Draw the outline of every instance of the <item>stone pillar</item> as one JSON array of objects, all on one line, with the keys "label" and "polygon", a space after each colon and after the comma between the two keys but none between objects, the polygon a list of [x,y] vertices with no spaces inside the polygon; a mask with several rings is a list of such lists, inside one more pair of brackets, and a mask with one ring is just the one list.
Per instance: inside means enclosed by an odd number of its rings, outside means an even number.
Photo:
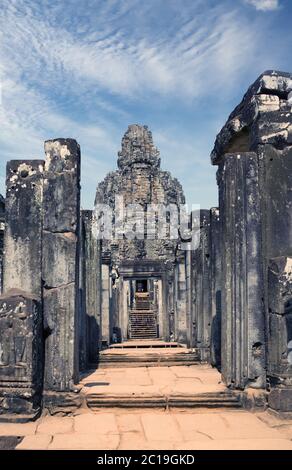
[{"label": "stone pillar", "polygon": [[45,142],[45,150],[46,156],[44,176],[44,191],[43,206],[44,210],[43,227],[43,303],[46,339],[45,352],[46,357],[45,368],[45,390],[64,391],[70,391],[79,378],[78,335],[78,323],[79,257],[79,243],[80,201],[80,148],[76,141],[71,139],[57,139]]},{"label": "stone pillar", "polygon": [[279,257],[270,260],[268,273],[269,313],[268,331],[269,353],[268,372],[270,383],[271,391],[269,395],[269,406],[273,409],[279,412],[291,412],[292,408],[292,257]]},{"label": "stone pillar", "polygon": [[43,341],[41,301],[35,296],[17,289],[12,289],[0,297],[0,421],[11,420],[18,422],[23,422],[37,417],[41,410],[41,404],[43,381]]},{"label": "stone pillar", "polygon": [[162,293],[163,287],[163,283],[161,278],[160,277],[157,281],[157,290],[158,314],[158,328],[159,338],[161,338],[163,334],[163,291]]},{"label": "stone pillar", "polygon": [[0,298],[0,410],[1,420],[5,420],[5,415],[13,414],[16,421],[23,421],[34,418],[40,411],[41,397],[43,381],[43,339],[42,326],[43,320],[41,308],[41,251],[42,217],[41,211],[43,183],[42,177],[43,171],[43,161],[12,161],[7,163],[7,178],[5,248],[5,273],[4,284],[5,292]]},{"label": "stone pillar", "polygon": [[176,341],[183,344],[187,344],[188,340],[187,335],[187,309],[186,286],[186,273],[185,256],[185,252],[183,252],[177,256],[176,275],[176,308],[175,313],[176,337]]},{"label": "stone pillar", "polygon": [[186,331],[187,335],[187,343],[188,347],[193,347],[192,340],[192,330],[193,326],[192,319],[192,267],[191,263],[192,257],[192,251],[188,249],[185,253],[185,258],[186,280],[186,307],[187,327]]},{"label": "stone pillar", "polygon": [[210,214],[208,210],[200,210],[200,240],[198,248],[192,253],[192,257],[193,311],[193,338],[194,346],[197,350],[200,360],[205,362],[210,360],[210,347],[211,325],[212,318],[211,315],[211,299],[210,276],[210,239],[209,235],[210,231]]},{"label": "stone pillar", "polygon": [[7,175],[6,182],[7,188],[5,213],[6,211],[5,248],[4,273],[4,293],[11,289],[20,289],[41,298],[41,274],[42,220],[43,167],[44,162],[41,160],[14,160],[7,163]]},{"label": "stone pillar", "polygon": [[101,346],[101,242],[97,237],[97,233],[94,226],[93,212],[88,210],[89,211],[82,211],[82,217],[84,229],[84,290],[83,294],[85,301],[86,325],[87,359],[88,364],[96,364],[98,357],[98,351]]},{"label": "stone pillar", "polygon": [[219,184],[219,202],[222,237],[222,289],[222,351],[221,356],[223,377],[227,385],[242,389],[246,387],[261,388],[265,387],[265,322],[263,300],[262,260],[261,243],[261,227],[260,194],[258,167],[258,156],[254,153],[243,153],[239,154],[225,154],[220,165]]},{"label": "stone pillar", "polygon": [[221,250],[221,240],[220,221],[219,208],[211,208],[210,213],[210,275],[211,307],[211,364],[219,368],[221,364],[221,259],[222,255]]},{"label": "stone pillar", "polygon": [[88,326],[87,322],[86,303],[86,234],[86,224],[85,220],[84,211],[81,211],[80,215],[79,238],[80,241],[79,246],[79,291],[78,300],[79,304],[78,309],[79,313],[78,318],[78,334],[79,362],[79,371],[83,371],[87,369],[88,365],[88,345],[87,336],[88,332],[87,330]]},{"label": "stone pillar", "polygon": [[3,276],[4,250],[4,242],[5,222],[5,201],[2,195],[0,193],[0,295],[2,294],[3,290]]},{"label": "stone pillar", "polygon": [[128,339],[128,333],[129,311],[129,301],[130,281],[124,278],[119,280],[120,286],[120,314],[121,336],[121,340],[124,341]]},{"label": "stone pillar", "polygon": [[102,336],[102,342],[105,346],[110,344],[110,292],[111,288],[110,283],[111,282],[110,275],[110,268],[109,264],[103,261],[101,274],[102,278]]}]

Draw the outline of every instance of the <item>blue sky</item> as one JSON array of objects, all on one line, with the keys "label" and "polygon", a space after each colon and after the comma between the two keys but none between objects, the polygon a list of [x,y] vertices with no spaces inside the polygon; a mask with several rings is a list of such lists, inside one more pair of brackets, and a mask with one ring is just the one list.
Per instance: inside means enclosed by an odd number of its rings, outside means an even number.
[{"label": "blue sky", "polygon": [[182,182],[188,202],[206,207],[217,205],[216,168],[211,166],[209,156],[217,133],[248,87],[262,71],[269,69],[292,71],[292,28],[292,0],[106,0],[0,0],[1,36],[0,62],[1,94],[0,120],[1,128],[0,192],[4,192],[5,165],[7,160],[17,158],[43,158],[43,140],[61,137],[75,137],[82,146],[82,207],[92,208],[97,183],[110,171],[114,170],[122,136],[130,123],[147,124],[152,131],[155,143],[160,148],[163,169],[169,170]]}]

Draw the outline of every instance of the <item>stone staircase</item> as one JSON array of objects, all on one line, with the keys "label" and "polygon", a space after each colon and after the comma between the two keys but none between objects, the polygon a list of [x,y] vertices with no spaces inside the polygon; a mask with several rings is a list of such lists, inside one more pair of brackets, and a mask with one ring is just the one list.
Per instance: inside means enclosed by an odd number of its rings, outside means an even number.
[{"label": "stone staircase", "polygon": [[183,345],[173,342],[164,342],[160,340],[130,340],[123,343],[112,345],[108,348],[100,352],[98,369],[86,372],[81,378],[80,387],[80,396],[84,405],[94,411],[104,408],[159,408],[167,410],[174,408],[223,408],[234,409],[242,407],[241,395],[226,388],[221,381],[220,373],[209,365],[200,363],[196,350],[188,349]]},{"label": "stone staircase", "polygon": [[228,389],[222,384],[220,373],[207,364],[198,363],[196,352],[188,349],[176,343],[165,343],[161,341],[128,341],[121,344],[113,346],[101,352],[99,368],[88,372],[81,380],[82,392],[87,407],[93,410],[101,408],[161,408],[165,409],[178,408],[241,408],[241,396]]},{"label": "stone staircase", "polygon": [[157,331],[156,316],[153,311],[145,310],[140,309],[138,310],[132,310],[129,315],[129,335],[131,339],[153,339],[157,338]]},{"label": "stone staircase", "polygon": [[130,340],[120,344],[112,345],[99,353],[98,369],[113,368],[124,368],[165,366],[163,367],[178,365],[192,365],[198,363],[198,355],[196,350],[189,349],[177,343],[171,342],[170,343],[157,340],[153,341],[146,340],[134,341]]},{"label": "stone staircase", "polygon": [[221,408],[236,409],[242,407],[241,399],[240,395],[228,391],[224,392],[210,392],[194,394],[165,394],[153,393],[151,396],[143,394],[127,393],[111,394],[110,392],[103,395],[99,392],[90,391],[86,396],[86,404],[93,411],[102,408],[161,408],[165,409],[178,408]]}]

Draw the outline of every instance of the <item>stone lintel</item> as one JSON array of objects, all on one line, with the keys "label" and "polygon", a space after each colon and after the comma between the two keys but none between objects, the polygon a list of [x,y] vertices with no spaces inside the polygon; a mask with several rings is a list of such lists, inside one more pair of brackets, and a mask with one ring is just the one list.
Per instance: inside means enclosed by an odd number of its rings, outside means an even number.
[{"label": "stone lintel", "polygon": [[215,142],[214,147],[211,153],[211,161],[213,165],[218,165],[225,153],[255,150],[258,144],[271,143],[280,149],[286,143],[291,144],[291,106],[288,101],[292,88],[292,74],[274,71],[267,71],[262,74],[248,90],[240,104],[234,110],[228,118],[225,124],[217,136]]}]

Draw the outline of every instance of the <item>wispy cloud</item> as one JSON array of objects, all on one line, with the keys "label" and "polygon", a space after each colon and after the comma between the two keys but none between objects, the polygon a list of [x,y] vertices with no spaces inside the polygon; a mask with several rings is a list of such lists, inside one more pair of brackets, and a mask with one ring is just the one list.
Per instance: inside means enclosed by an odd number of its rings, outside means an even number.
[{"label": "wispy cloud", "polygon": [[[154,30],[154,34],[150,35],[142,21],[141,28],[126,30],[119,26],[120,17],[127,14],[137,21],[137,15],[131,13],[130,5],[137,2],[126,1],[123,7],[117,11],[113,8],[117,2],[103,2],[103,11],[108,13],[112,21],[95,25],[98,33],[91,31],[92,26],[81,34],[76,34],[74,18],[71,28],[61,28],[58,21],[52,21],[52,16],[34,8],[28,8],[27,3],[21,0],[4,0],[4,10],[2,64],[7,73],[13,73],[21,79],[31,78],[45,89],[55,85],[59,91],[64,84],[67,90],[74,94],[78,91],[79,97],[90,87],[96,87],[112,93],[132,98],[139,98],[149,91],[166,95],[170,93],[180,96],[193,97],[205,92],[208,85],[219,88],[223,81],[222,70],[228,74],[232,67],[233,75],[241,73],[247,58],[252,58],[256,31],[248,21],[238,17],[236,11],[226,12],[224,8],[219,6],[208,10],[208,25],[202,21],[198,2],[196,8],[189,8],[190,18],[187,22],[177,21],[176,33],[170,36],[168,30]],[[139,19],[150,10],[139,2]],[[101,2],[90,2],[97,7]],[[227,54],[227,62],[221,58]],[[56,20],[60,14],[55,12]]]},{"label": "wispy cloud", "polygon": [[275,10],[279,8],[279,1],[277,0],[245,0],[246,3],[251,5],[255,7],[257,10],[266,11],[270,11]]},{"label": "wispy cloud", "polygon": [[[201,0],[146,0],[68,0],[62,3],[55,0],[1,0],[0,20],[1,24],[0,73],[2,92],[0,144],[1,148],[0,173],[3,179],[3,161],[10,158],[25,157],[43,157],[43,140],[60,136],[77,138],[82,147],[84,202],[89,205],[93,202],[95,186],[116,163],[116,155],[122,134],[130,122],[152,123],[154,134],[165,158],[165,168],[169,165],[192,192],[195,186],[189,176],[194,161],[203,181],[207,181],[208,155],[214,135],[214,122],[223,119],[221,107],[229,102],[231,96],[252,72],[253,76],[264,69],[273,67],[271,50],[262,47],[265,30],[263,19],[275,15],[250,15],[249,8],[241,8],[244,2]],[[279,2],[272,0],[247,0],[255,7],[262,10],[275,9]],[[185,135],[193,129],[184,125],[188,120],[196,122],[198,129],[189,140]],[[175,157],[180,153],[180,166]],[[280,56],[275,40],[276,56]]]}]

